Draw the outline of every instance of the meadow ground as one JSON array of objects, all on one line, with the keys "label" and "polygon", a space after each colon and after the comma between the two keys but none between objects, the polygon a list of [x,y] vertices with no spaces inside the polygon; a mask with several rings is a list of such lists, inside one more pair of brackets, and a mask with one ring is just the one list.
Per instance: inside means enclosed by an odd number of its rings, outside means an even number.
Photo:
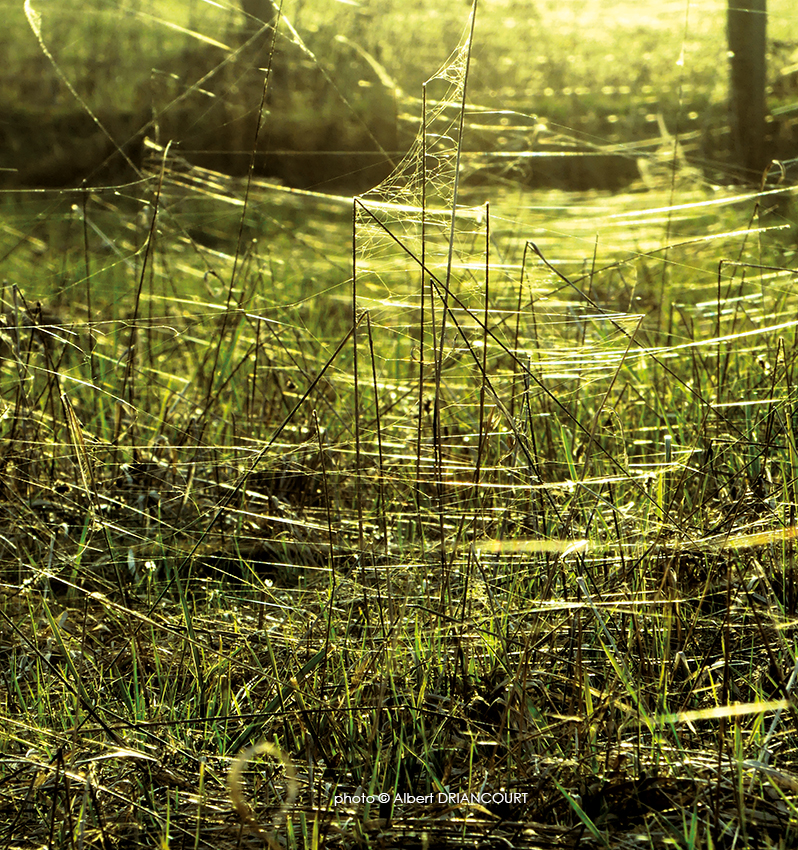
[{"label": "meadow ground", "polygon": [[[463,34],[467,5],[296,3],[278,28],[277,46],[296,66],[276,60],[260,132],[299,141],[320,121],[342,137],[370,115],[392,117],[395,171],[357,196],[210,168],[203,116],[185,105],[205,96],[213,127],[245,127],[238,162],[252,160],[264,76],[221,73],[244,24],[231,10],[205,3],[84,6],[77,12],[46,2],[5,10],[15,41],[4,70],[17,120],[43,126],[27,150],[10,131],[4,147],[20,176],[46,147],[56,172],[75,152],[64,132],[78,96],[99,122],[142,131],[125,181],[36,190],[9,183],[0,214],[2,272],[0,512],[0,835],[3,847],[639,847],[790,847],[798,845],[796,586],[796,226],[788,157],[750,189],[724,156],[723,6],[664,4],[648,19],[627,3],[483,3],[471,44]],[[798,25],[788,5],[771,4],[771,140],[789,147],[795,108],[790,69]],[[105,149],[83,143],[89,173]],[[345,100],[327,107],[330,81]]]}]

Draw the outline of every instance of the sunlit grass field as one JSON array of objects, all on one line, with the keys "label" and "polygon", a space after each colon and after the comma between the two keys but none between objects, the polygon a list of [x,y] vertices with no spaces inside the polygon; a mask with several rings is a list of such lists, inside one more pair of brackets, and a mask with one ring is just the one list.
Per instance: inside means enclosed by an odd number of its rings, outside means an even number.
[{"label": "sunlit grass field", "polygon": [[[629,3],[482,3],[471,42],[467,4],[296,2],[278,27],[272,76],[225,61],[252,36],[239,10],[202,2],[65,6],[42,2],[8,8],[7,74],[21,112],[35,116],[53,147],[45,115],[88,110],[122,148],[105,117],[129,112],[142,149],[124,179],[45,188],[14,185],[2,193],[0,356],[0,713],[0,826],[6,847],[739,847],[795,847],[798,793],[794,695],[796,676],[796,240],[794,195],[787,158],[751,186],[704,142],[725,119],[724,7],[663,3],[648,19]],[[339,133],[391,107],[395,130],[394,171],[369,190],[323,192],[248,170],[271,123],[293,121],[298,140],[321,114]],[[198,97],[235,120],[251,116],[233,176],[197,161],[206,137]],[[790,121],[789,46],[798,26],[788,4],[771,4],[773,101]],[[632,169],[613,191],[569,190],[568,178],[589,172],[609,149]],[[555,161],[535,156],[553,140],[575,147],[559,188],[543,188]],[[8,156],[22,167],[26,152],[8,143]]]}]

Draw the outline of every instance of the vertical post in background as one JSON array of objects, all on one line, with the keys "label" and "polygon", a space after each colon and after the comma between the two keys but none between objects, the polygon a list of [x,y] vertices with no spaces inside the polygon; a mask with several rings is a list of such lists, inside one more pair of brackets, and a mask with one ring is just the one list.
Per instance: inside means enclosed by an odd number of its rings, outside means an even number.
[{"label": "vertical post in background", "polygon": [[727,21],[727,34],[730,59],[730,120],[735,159],[749,177],[759,176],[766,166],[764,144],[766,106],[765,101],[766,71],[766,44],[767,0],[728,0]]}]

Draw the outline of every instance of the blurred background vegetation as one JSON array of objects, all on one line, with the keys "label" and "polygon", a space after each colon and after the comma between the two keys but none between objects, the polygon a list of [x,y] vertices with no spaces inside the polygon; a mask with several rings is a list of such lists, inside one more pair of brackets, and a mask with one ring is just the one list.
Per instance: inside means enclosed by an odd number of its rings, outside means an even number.
[{"label": "blurred background vegetation", "polygon": [[[89,0],[80,4],[33,0],[32,10],[41,17],[39,41],[20,1],[2,0],[4,27],[0,39],[4,60],[0,75],[2,178],[4,186],[56,186],[117,180],[142,162],[144,137],[176,143],[179,154],[194,163],[232,174],[244,174],[249,164],[272,41],[268,2],[224,3],[157,0]],[[475,172],[487,170],[492,180],[505,174],[522,183],[570,188],[616,188],[640,176],[640,159],[678,135],[684,156],[715,180],[729,173],[728,80],[724,0],[692,7],[679,0],[649,6],[627,0],[482,0],[468,91],[469,102],[483,109],[466,136]],[[408,0],[285,0],[277,36],[256,163],[257,171],[298,187],[363,191],[385,176],[418,131],[420,88],[459,42],[469,4]],[[768,154],[777,159],[794,158],[798,102],[798,17],[790,0],[771,0],[768,11]]]}]

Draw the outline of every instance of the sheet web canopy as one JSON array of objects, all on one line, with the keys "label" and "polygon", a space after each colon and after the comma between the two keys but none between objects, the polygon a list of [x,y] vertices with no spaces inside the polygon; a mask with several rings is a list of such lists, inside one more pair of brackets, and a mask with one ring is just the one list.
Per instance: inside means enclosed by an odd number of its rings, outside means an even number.
[{"label": "sheet web canopy", "polygon": [[420,307],[422,303],[421,282],[425,280],[428,298],[431,276],[443,287],[450,275],[449,266],[454,263],[453,280],[467,281],[473,277],[471,267],[473,261],[484,267],[484,235],[480,240],[474,224],[482,212],[457,206],[457,173],[464,121],[464,98],[472,29],[470,21],[459,45],[444,66],[423,85],[424,97],[410,101],[421,111],[420,128],[410,149],[393,172],[373,189],[355,200],[355,225],[357,292],[360,306],[389,306],[398,300],[402,307]]},{"label": "sheet web canopy", "polygon": [[[525,487],[542,479],[534,469],[536,450],[530,431],[532,414],[539,415],[545,385],[554,384],[568,401],[586,392],[598,401],[612,381],[639,318],[606,313],[531,254],[522,264],[504,264],[490,245],[490,222],[487,207],[461,205],[458,193],[463,136],[469,114],[466,92],[472,26],[470,21],[457,48],[439,71],[424,84],[424,96],[415,102],[422,116],[414,144],[390,176],[354,202],[355,308],[369,311],[373,334],[369,343],[383,416],[380,427],[386,463],[382,471],[415,455],[421,491],[425,481],[448,484],[447,513],[453,517],[458,500],[470,505],[476,485],[482,489],[482,507],[487,508],[494,488]],[[365,449],[377,453],[376,428],[362,431]],[[575,472],[564,465],[552,473],[561,480]],[[479,482],[474,479],[474,457],[480,455]],[[410,358],[401,338],[414,340]]]},{"label": "sheet web canopy", "polygon": [[[458,170],[466,112],[465,96],[474,12],[459,44],[445,64],[424,85],[422,98],[411,101],[420,113],[419,128],[411,148],[391,174],[375,188],[354,200],[354,221],[356,294],[357,309],[368,309],[376,329],[373,345],[377,370],[383,377],[390,374],[396,395],[406,394],[408,414],[416,403],[429,408],[438,369],[442,377],[440,390],[450,421],[462,404],[471,405],[476,366],[463,334],[481,334],[464,305],[478,312],[484,308],[486,267],[484,209],[458,205]],[[412,359],[401,364],[395,361],[400,335],[415,339]],[[415,426],[405,419],[397,435],[405,444],[415,436]],[[458,441],[473,427],[463,422]],[[457,297],[453,300],[446,296],[447,286]],[[419,374],[422,386],[418,396]]]}]

